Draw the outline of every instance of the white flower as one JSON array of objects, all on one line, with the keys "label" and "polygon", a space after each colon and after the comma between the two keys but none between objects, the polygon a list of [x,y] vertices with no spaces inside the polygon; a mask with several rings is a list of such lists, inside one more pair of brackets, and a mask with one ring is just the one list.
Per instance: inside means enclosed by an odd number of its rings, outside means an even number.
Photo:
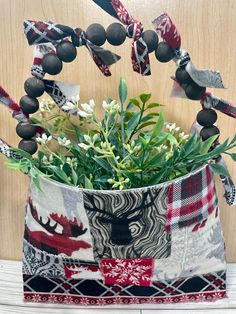
[{"label": "white flower", "polygon": [[108,103],[104,100],[102,104],[102,106],[106,112],[111,113],[118,112],[120,109],[120,105],[115,101],[117,100],[113,100],[109,103]]},{"label": "white flower", "polygon": [[49,156],[44,155],[42,159],[42,161],[44,164],[48,164],[52,163],[53,159],[53,157],[51,153]]},{"label": "white flower", "polygon": [[93,113],[93,109],[89,104],[85,103],[83,104],[81,104],[82,109],[86,112],[89,113]]},{"label": "white flower", "polygon": [[65,147],[69,147],[71,143],[71,141],[65,137],[64,138],[58,137],[57,140],[59,144],[60,145]]},{"label": "white flower", "polygon": [[85,134],[84,137],[85,141],[89,143],[91,143],[91,137],[89,135]]},{"label": "white flower", "polygon": [[43,133],[41,136],[40,138],[40,136],[36,138],[37,143],[42,144],[40,145],[44,145],[47,144],[50,140],[51,142],[52,136],[47,136],[46,133]]},{"label": "white flower", "polygon": [[80,99],[80,97],[78,93],[76,96],[72,96],[71,99],[72,102],[74,103],[78,103]]},{"label": "white flower", "polygon": [[41,102],[40,100],[39,106],[39,110],[42,112],[48,111],[49,113],[55,106],[55,104],[53,100],[49,99],[47,100],[43,98]]},{"label": "white flower", "polygon": [[74,167],[75,166],[76,168],[77,164],[77,159],[72,157],[68,157],[67,156],[66,161],[71,167]]},{"label": "white flower", "polygon": [[93,108],[95,107],[95,103],[93,99],[89,100],[89,105],[92,109]]},{"label": "white flower", "polygon": [[73,103],[69,101],[67,101],[65,105],[62,106],[62,110],[67,111],[75,110],[76,109],[76,105]]},{"label": "white flower", "polygon": [[94,100],[90,99],[88,103],[85,103],[81,104],[81,108],[84,110],[79,110],[77,114],[82,117],[85,118],[91,118],[93,114],[94,110],[95,104]]},{"label": "white flower", "polygon": [[90,113],[88,113],[84,111],[79,110],[77,114],[82,117],[85,118],[91,118],[92,116],[92,114]]},{"label": "white flower", "polygon": [[79,143],[78,146],[85,150],[88,150],[91,146],[84,143]]}]

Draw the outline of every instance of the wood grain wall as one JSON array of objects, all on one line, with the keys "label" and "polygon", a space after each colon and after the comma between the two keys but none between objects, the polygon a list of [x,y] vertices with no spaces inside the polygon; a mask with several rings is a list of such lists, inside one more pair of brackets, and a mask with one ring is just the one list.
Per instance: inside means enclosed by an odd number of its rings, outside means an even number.
[{"label": "wood grain wall", "polygon": [[[182,37],[182,47],[189,52],[195,64],[201,68],[211,68],[220,70],[227,88],[226,90],[214,90],[215,95],[236,102],[236,11],[236,0],[123,0],[124,4],[132,15],[144,23],[145,29],[152,28],[151,21],[163,12],[168,12],[177,25]],[[23,33],[22,23],[24,18],[39,20],[50,20],[73,26],[79,26],[85,29],[93,22],[101,23],[105,28],[115,20],[104,12],[90,0],[0,0],[0,83],[18,102],[23,93],[23,83],[30,75],[30,68],[33,48],[29,47]],[[166,117],[169,121],[176,121],[186,132],[189,128],[201,106],[197,102],[170,98],[171,82],[170,77],[175,71],[175,66],[173,62],[162,64],[157,61],[152,53],[151,60],[152,77],[142,77],[131,70],[130,53],[130,46],[131,42],[127,40],[124,46],[110,49],[122,56],[121,60],[111,68],[113,75],[109,78],[104,77],[93,63],[85,47],[78,49],[77,59],[71,64],[64,64],[64,71],[56,78],[68,82],[81,84],[81,97],[83,102],[93,97],[99,105],[105,95],[117,97],[117,84],[121,75],[125,77],[129,86],[129,96],[134,96],[141,92],[153,92],[153,99],[166,105],[164,109]],[[5,159],[0,156],[0,259],[21,259],[24,212],[24,204],[27,193],[28,180],[26,176],[4,168]],[[236,263],[236,207],[228,207],[222,197],[223,191],[219,181],[217,185],[227,251],[227,261]],[[16,122],[4,107],[0,107],[0,136],[12,145],[17,145],[19,139],[15,133]],[[218,125],[221,131],[221,140],[234,136],[236,130],[236,121],[219,113]],[[236,183],[236,166],[227,158],[229,168]]]}]

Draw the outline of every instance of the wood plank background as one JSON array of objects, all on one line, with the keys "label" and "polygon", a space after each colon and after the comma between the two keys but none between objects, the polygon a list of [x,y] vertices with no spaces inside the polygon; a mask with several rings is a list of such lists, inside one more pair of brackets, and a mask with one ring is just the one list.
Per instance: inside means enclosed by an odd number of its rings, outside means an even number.
[{"label": "wood plank background", "polygon": [[[168,12],[175,22],[182,36],[182,48],[188,50],[195,65],[201,68],[210,68],[220,70],[227,88],[226,90],[214,90],[215,95],[236,102],[235,78],[236,74],[236,1],[228,0],[123,0],[124,4],[132,15],[143,23],[146,29],[152,28],[151,21],[163,12]],[[105,28],[115,20],[103,11],[90,0],[0,0],[0,83],[18,102],[23,93],[23,83],[30,75],[30,68],[33,48],[29,47],[23,33],[22,25],[24,18],[39,20],[51,20],[63,24],[85,28],[93,22],[101,23]],[[121,75],[125,77],[129,86],[129,97],[134,96],[142,92],[153,92],[153,100],[160,102],[165,105],[164,110],[167,121],[176,122],[187,132],[200,108],[199,102],[169,98],[172,83],[169,77],[174,74],[176,68],[173,62],[163,64],[156,61],[154,54],[151,55],[151,61],[152,77],[142,77],[132,71],[130,56],[130,47],[131,41],[127,40],[125,44],[120,47],[105,46],[122,56],[121,60],[111,68],[112,75],[109,79],[102,75],[91,59],[85,47],[79,48],[77,59],[71,64],[64,64],[64,70],[56,79],[81,84],[81,98],[83,102],[93,97],[99,106],[105,96],[117,97],[117,85]],[[28,178],[21,174],[13,172],[4,167],[5,160],[1,155],[0,160],[0,252],[0,259],[21,259],[24,208],[24,204],[27,194]],[[223,192],[221,185],[217,183],[222,220],[226,242],[228,262],[236,262],[236,208],[227,206],[222,196]],[[0,136],[12,145],[17,145],[19,139],[15,133],[16,123],[4,107],[0,107]],[[218,114],[218,125],[221,131],[221,140],[234,136],[236,129],[236,121],[222,114]],[[236,166],[227,158],[229,168],[236,182]]]}]

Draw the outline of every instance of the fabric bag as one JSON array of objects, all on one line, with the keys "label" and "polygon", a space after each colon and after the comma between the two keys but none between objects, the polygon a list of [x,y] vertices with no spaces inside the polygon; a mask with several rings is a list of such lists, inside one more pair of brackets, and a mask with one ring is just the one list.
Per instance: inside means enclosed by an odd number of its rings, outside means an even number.
[{"label": "fabric bag", "polygon": [[69,186],[44,178],[40,178],[40,191],[31,182],[26,209],[26,214],[23,253],[23,267],[24,301],[87,305],[97,305],[147,303],[170,303],[204,301],[213,301],[226,297],[226,267],[224,241],[220,222],[218,204],[214,182],[211,171],[207,164],[196,171],[172,181],[149,187],[119,191],[88,190]]}]

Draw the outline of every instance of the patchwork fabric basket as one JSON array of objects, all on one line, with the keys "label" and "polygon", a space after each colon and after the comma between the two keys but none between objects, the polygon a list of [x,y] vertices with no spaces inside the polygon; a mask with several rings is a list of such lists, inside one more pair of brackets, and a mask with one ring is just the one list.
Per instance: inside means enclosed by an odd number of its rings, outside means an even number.
[{"label": "patchwork fabric basket", "polygon": [[24,301],[87,305],[99,305],[145,303],[167,303],[211,301],[226,297],[226,268],[224,242],[219,216],[219,212],[214,182],[209,166],[205,165],[199,169],[178,179],[150,187],[120,191],[107,191],[87,190],[69,186],[44,178],[40,179],[40,191],[31,183],[26,210],[23,256]]}]

